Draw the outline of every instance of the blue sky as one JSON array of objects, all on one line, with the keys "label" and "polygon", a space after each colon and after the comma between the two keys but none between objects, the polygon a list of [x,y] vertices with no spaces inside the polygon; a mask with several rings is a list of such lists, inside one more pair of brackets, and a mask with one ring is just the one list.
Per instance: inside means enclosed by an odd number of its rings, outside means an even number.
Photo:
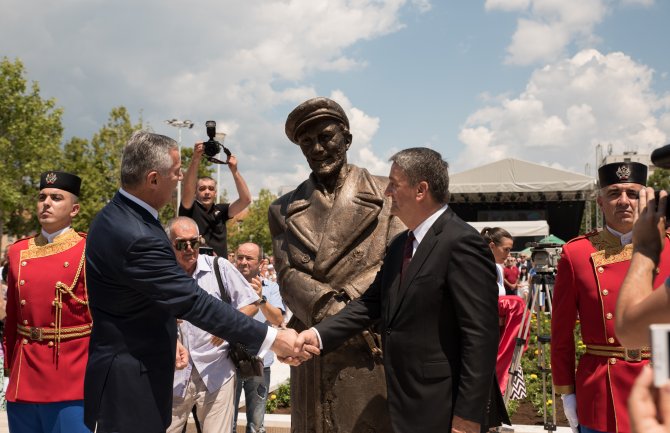
[{"label": "blue sky", "polygon": [[[55,98],[64,111],[65,136],[90,138],[104,123],[112,106],[126,105],[135,119],[141,114],[154,131],[176,137],[178,132],[162,121],[175,117],[196,122],[194,130],[183,130],[182,142],[186,147],[205,136],[204,121],[214,119],[228,135],[225,144],[238,156],[241,171],[255,195],[261,187],[277,192],[281,185],[296,185],[309,174],[304,158],[283,133],[285,116],[301,101],[316,95],[334,97],[349,113],[354,140],[348,159],[378,174],[388,174],[388,157],[397,149],[426,145],[441,152],[455,173],[509,156],[583,173],[587,162],[595,166],[595,145],[612,145],[614,151],[637,150],[643,154],[670,141],[670,58],[666,44],[670,41],[670,2],[658,0],[501,0],[471,1],[389,0],[299,0],[197,1],[153,0],[141,1],[71,0],[38,3],[20,0],[4,0],[0,23],[0,55],[23,59],[30,79],[40,82],[42,96]],[[223,187],[232,192],[232,179],[224,168]]]}]

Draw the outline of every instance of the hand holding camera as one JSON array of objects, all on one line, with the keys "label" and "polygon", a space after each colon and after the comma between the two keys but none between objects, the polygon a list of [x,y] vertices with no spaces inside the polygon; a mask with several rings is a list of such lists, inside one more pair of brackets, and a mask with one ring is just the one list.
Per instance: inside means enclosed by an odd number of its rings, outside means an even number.
[{"label": "hand holding camera", "polygon": [[634,251],[638,252],[652,260],[657,267],[660,255],[664,245],[667,201],[667,191],[661,191],[657,195],[652,188],[648,187],[640,190],[638,201],[638,205],[636,219],[633,230],[633,239]]},{"label": "hand holding camera", "polygon": [[228,161],[224,162],[220,160],[215,157],[222,149],[226,155],[228,160],[231,158],[231,152],[220,142],[215,140],[216,132],[216,122],[211,120],[206,122],[206,129],[209,140],[203,143],[204,147],[204,153],[206,158],[211,162],[219,164],[228,164]]}]

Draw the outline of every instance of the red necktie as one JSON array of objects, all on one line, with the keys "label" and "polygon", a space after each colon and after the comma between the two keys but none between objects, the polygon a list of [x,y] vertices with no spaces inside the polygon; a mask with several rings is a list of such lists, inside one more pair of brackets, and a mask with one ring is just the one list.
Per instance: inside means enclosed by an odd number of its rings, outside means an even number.
[{"label": "red necktie", "polygon": [[409,230],[408,236],[405,242],[403,255],[403,259],[401,271],[401,280],[404,276],[407,268],[412,258],[413,248],[413,242],[415,238],[413,232]]}]

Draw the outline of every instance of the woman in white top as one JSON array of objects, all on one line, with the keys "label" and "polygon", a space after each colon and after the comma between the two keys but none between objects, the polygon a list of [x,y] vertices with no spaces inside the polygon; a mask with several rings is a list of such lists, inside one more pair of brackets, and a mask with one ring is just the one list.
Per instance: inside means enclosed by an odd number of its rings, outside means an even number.
[{"label": "woman in white top", "polygon": [[513,244],[513,239],[509,232],[500,227],[486,227],[482,229],[481,234],[489,245],[490,248],[493,254],[496,265],[498,277],[498,281],[499,296],[503,296],[506,295],[503,276],[503,264],[508,256],[509,257]]}]

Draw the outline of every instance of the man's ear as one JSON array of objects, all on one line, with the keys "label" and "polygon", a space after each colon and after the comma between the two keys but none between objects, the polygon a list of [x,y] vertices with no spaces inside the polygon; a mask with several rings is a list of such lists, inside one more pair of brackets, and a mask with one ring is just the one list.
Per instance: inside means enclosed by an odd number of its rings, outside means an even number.
[{"label": "man's ear", "polygon": [[147,183],[151,186],[156,186],[158,183],[158,175],[157,171],[150,171],[147,175]]},{"label": "man's ear", "polygon": [[74,203],[72,207],[72,211],[70,213],[71,218],[73,218],[78,214],[80,210],[80,206],[79,203]]},{"label": "man's ear", "polygon": [[426,197],[428,193],[429,187],[428,183],[426,181],[422,181],[418,183],[417,188],[417,198],[424,198]]},{"label": "man's ear", "polygon": [[346,145],[346,146],[347,151],[350,147],[352,143],[352,134],[347,130],[344,132],[343,133],[344,137],[347,144]]}]

